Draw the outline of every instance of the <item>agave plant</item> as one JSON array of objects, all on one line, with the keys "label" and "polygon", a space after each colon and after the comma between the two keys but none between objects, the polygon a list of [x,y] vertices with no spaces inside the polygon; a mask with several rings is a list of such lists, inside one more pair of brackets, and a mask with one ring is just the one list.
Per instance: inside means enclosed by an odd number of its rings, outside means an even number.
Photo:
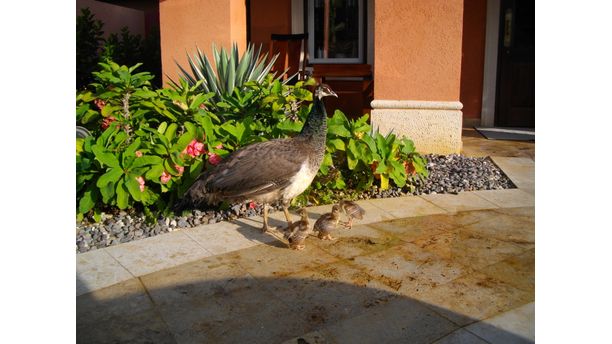
[{"label": "agave plant", "polygon": [[[201,80],[201,88],[204,93],[212,92],[216,95],[212,98],[216,102],[222,102],[226,96],[230,96],[236,87],[242,89],[244,84],[249,81],[262,82],[269,73],[279,54],[274,55],[267,64],[266,61],[268,56],[267,52],[261,57],[261,44],[256,51],[252,44],[248,45],[245,53],[239,59],[238,48],[235,42],[232,46],[231,53],[227,53],[223,46],[219,52],[214,44],[212,48],[213,52],[213,57],[216,69],[214,69],[207,56],[202,53],[198,47],[197,52],[193,57],[188,55],[188,59],[191,73],[177,63],[180,70],[180,78],[184,80],[191,86],[195,85],[197,81]],[[181,88],[180,84],[171,80],[171,83],[174,88]],[[286,73],[284,72],[279,76],[281,77]]]}]

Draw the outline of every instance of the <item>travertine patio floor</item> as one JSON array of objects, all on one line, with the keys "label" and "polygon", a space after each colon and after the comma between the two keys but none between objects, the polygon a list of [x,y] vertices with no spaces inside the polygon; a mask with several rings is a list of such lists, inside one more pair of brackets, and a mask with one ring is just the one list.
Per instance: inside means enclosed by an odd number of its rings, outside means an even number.
[{"label": "travertine patio floor", "polygon": [[[534,341],[535,239],[534,216],[534,161],[527,156],[493,158],[517,185],[517,189],[469,192],[452,195],[431,195],[361,201],[368,215],[351,229],[337,230],[335,241],[322,241],[314,237],[308,238],[305,251],[291,251],[278,236],[259,234],[260,217],[197,227],[77,255],[77,341],[83,343],[240,343],[526,343]],[[330,210],[330,206],[309,208],[311,220]],[[274,221],[281,225],[282,213],[273,213]]]}]

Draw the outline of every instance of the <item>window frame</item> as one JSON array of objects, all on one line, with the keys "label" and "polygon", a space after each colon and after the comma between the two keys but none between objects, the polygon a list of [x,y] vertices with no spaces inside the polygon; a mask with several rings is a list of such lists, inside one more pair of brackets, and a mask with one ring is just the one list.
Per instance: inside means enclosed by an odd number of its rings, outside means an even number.
[{"label": "window frame", "polygon": [[309,63],[316,64],[349,64],[353,63],[355,64],[364,63],[365,58],[364,53],[364,48],[366,37],[365,31],[364,0],[357,0],[358,10],[358,56],[354,58],[317,58],[314,49],[314,42],[315,38],[314,27],[314,4],[316,0],[308,0],[307,3],[308,8],[307,11],[307,32],[309,32],[308,45]]}]

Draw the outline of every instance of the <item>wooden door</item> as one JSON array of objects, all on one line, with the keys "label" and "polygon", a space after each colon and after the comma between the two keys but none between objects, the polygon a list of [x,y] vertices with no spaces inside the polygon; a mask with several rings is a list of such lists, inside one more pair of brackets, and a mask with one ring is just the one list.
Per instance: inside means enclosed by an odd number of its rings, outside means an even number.
[{"label": "wooden door", "polygon": [[498,74],[495,125],[502,127],[520,127],[533,128],[535,124],[535,11],[534,2],[530,0],[501,0],[499,49],[498,58]]}]

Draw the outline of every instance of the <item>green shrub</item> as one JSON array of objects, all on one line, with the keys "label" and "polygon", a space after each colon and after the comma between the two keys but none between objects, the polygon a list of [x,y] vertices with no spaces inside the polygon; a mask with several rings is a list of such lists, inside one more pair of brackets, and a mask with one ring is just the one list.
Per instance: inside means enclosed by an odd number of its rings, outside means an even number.
[{"label": "green shrub", "polygon": [[368,114],[364,115],[356,120],[348,119],[341,111],[336,110],[331,118],[328,118],[328,132],[325,157],[319,172],[310,187],[300,196],[296,199],[295,203],[302,206],[309,202],[316,204],[335,202],[337,196],[334,191],[342,191],[343,197],[353,198],[360,193],[369,189],[374,185],[381,189],[388,189],[391,181],[396,187],[405,187],[412,189],[416,181],[422,180],[428,176],[426,159],[416,152],[413,142],[407,138],[398,139],[395,134],[390,133],[384,136],[378,132],[373,132],[371,127],[368,123]]},{"label": "green shrub", "polygon": [[[296,135],[300,131],[311,107],[312,95],[308,88],[314,85],[314,79],[290,85],[284,84],[271,73],[257,80],[247,81],[225,93],[202,92],[205,80],[180,80],[171,88],[153,89],[150,82],[154,76],[147,72],[136,72],[140,64],[129,67],[109,61],[99,64],[100,70],[93,73],[94,80],[87,89],[77,92],[76,116],[77,124],[84,126],[93,134],[85,139],[77,139],[77,213],[80,218],[88,214],[99,220],[101,211],[110,208],[140,208],[152,219],[156,212],[167,213],[203,170],[210,168],[232,152],[251,143]],[[329,203],[335,200],[338,190],[352,198],[375,185],[384,190],[390,186],[411,187],[414,182],[427,176],[426,161],[414,149],[413,143],[408,139],[399,139],[393,134],[383,135],[373,132],[366,115],[356,120],[350,120],[338,109],[328,120],[328,135],[325,157],[320,170],[310,188],[296,199],[296,203],[303,205],[309,201],[316,204]],[[267,65],[261,57],[253,55],[246,61],[260,61],[260,66]],[[237,53],[233,53],[225,63],[236,64]],[[232,73],[225,73],[216,81],[223,84]],[[222,53],[215,55],[215,63],[223,63],[216,58],[225,59]]]},{"label": "green shrub", "polygon": [[300,131],[309,108],[295,105],[312,99],[312,94],[305,88],[313,82],[284,85],[270,75],[259,82],[247,82],[244,87],[256,102],[250,113],[239,113],[243,93],[236,91],[232,97],[226,97],[224,120],[209,110],[214,102],[212,93],[201,93],[200,80],[192,86],[181,80],[180,87],[152,90],[149,81],[154,77],[148,72],[137,72],[140,64],[128,67],[109,61],[99,64],[100,70],[93,73],[95,80],[88,89],[77,92],[76,124],[85,126],[93,135],[77,141],[77,212],[80,218],[89,213],[98,219],[101,210],[110,207],[124,209],[134,207],[141,208],[150,214],[161,211],[168,212],[172,205],[194,181],[203,169],[208,168],[236,149],[254,142],[291,135]]}]

